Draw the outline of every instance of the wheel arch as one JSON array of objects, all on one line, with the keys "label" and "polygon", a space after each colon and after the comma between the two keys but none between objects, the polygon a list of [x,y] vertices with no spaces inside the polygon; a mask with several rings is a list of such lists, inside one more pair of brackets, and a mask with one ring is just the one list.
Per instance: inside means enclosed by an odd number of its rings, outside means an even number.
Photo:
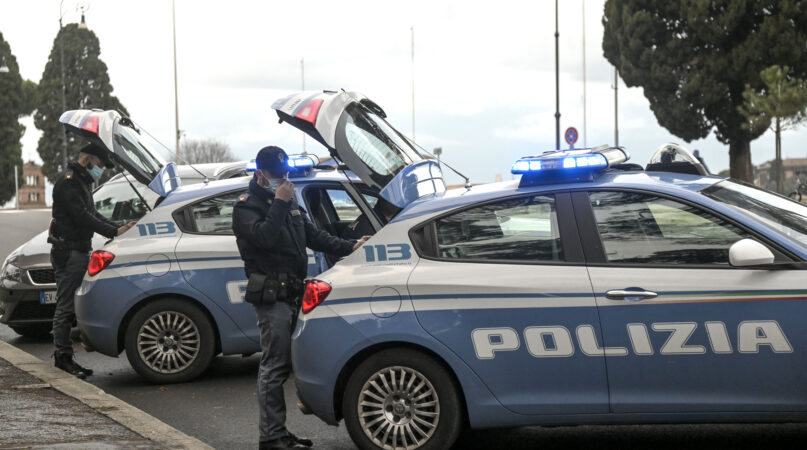
[{"label": "wheel arch", "polygon": [[467,426],[469,423],[469,418],[467,408],[467,403],[464,388],[451,365],[441,356],[437,353],[421,345],[415,343],[403,341],[390,341],[372,345],[363,349],[352,356],[342,368],[336,380],[333,399],[334,415],[337,421],[342,420],[342,405],[344,393],[349,376],[358,365],[374,354],[384,350],[395,349],[408,349],[417,351],[431,358],[445,369],[453,381],[460,399],[463,423]]},{"label": "wheel arch", "polygon": [[125,348],[125,340],[126,330],[132,317],[140,310],[148,305],[160,300],[171,299],[184,301],[195,306],[204,313],[212,325],[215,338],[215,346],[214,355],[221,353],[221,340],[219,328],[219,324],[209,310],[203,303],[192,297],[185,295],[173,293],[162,293],[150,296],[143,299],[138,302],[131,308],[127,311],[120,323],[117,334],[117,349],[120,354]]}]

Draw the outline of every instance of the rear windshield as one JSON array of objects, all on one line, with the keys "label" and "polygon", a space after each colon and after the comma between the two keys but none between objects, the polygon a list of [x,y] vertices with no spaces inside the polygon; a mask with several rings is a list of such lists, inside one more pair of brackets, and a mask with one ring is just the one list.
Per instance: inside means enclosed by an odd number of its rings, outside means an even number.
[{"label": "rear windshield", "polygon": [[147,174],[152,178],[159,171],[163,164],[158,158],[153,150],[144,141],[138,132],[133,129],[123,125],[117,124],[115,128],[114,138],[116,146],[115,151],[118,156],[126,159]]},{"label": "rear windshield", "polygon": [[339,156],[360,178],[372,180],[375,188],[382,188],[399,172],[412,163],[423,160],[422,156],[411,145],[408,141],[404,138],[382,118],[358,104],[348,106],[340,120],[340,132],[336,139],[342,139],[351,152],[343,152]]},{"label": "rear windshield", "polygon": [[761,222],[785,235],[807,250],[807,206],[800,203],[750,184],[729,180],[724,180],[701,191],[705,196],[725,204],[742,214]]}]

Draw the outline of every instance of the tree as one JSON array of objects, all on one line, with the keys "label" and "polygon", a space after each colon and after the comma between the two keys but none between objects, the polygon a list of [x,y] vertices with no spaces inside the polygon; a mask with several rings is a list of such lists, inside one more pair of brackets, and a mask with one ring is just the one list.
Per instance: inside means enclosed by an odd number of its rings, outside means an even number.
[{"label": "tree", "polygon": [[[100,58],[100,44],[95,34],[85,27],[80,27],[76,24],[68,24],[61,29],[55,40],[47,63],[38,87],[38,101],[33,123],[42,131],[38,144],[38,151],[43,161],[43,174],[53,181],[63,169],[64,127],[58,120],[64,110],[62,106],[61,52],[60,44],[64,46],[64,70],[65,104],[67,110],[96,108],[106,110],[114,109],[125,115],[129,114],[119,100],[112,94],[113,88],[110,82],[105,63]],[[67,138],[67,152],[68,160],[76,156],[80,148],[87,143],[71,134]]]},{"label": "tree", "polygon": [[182,141],[180,148],[181,155],[181,161],[186,164],[194,164],[224,162],[234,161],[235,157],[230,150],[229,145],[223,142],[213,139],[204,139],[198,140],[190,139],[186,139]]},{"label": "tree", "polygon": [[9,45],[0,32],[0,66],[8,67],[8,72],[0,72],[0,206],[14,197],[16,189],[14,182],[15,178],[15,166],[19,168],[21,174],[22,167],[21,146],[20,140],[26,128],[18,120],[24,113],[23,81],[19,73],[19,69],[16,59],[12,53]]},{"label": "tree", "polygon": [[604,27],[603,48],[605,57],[617,68],[628,87],[641,86],[660,125],[687,142],[706,137],[712,130],[719,141],[729,146],[731,176],[748,181],[752,179],[750,142],[760,136],[765,130],[744,128],[745,119],[737,108],[743,104],[746,85],[758,90],[763,87],[759,72],[773,64],[788,65],[794,74],[801,77],[807,71],[807,5],[798,0],[606,0],[603,21]]},{"label": "tree", "polygon": [[807,118],[807,83],[803,80],[789,75],[790,70],[788,66],[783,67],[775,65],[761,71],[760,76],[763,82],[763,87],[760,91],[746,84],[746,89],[743,93],[744,104],[738,108],[740,112],[746,119],[745,128],[755,131],[760,129],[763,131],[770,127],[775,132],[775,155],[776,191],[781,194],[784,190],[784,183],[781,153],[781,132],[796,127]]}]

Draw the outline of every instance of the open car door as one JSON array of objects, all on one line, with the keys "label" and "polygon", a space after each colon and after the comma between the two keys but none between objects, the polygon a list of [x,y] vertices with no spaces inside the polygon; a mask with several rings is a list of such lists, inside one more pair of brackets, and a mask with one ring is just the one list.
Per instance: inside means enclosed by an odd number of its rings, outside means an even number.
[{"label": "open car door", "polygon": [[325,146],[334,158],[342,162],[365,183],[389,202],[401,208],[419,198],[429,195],[444,192],[446,188],[441,169],[436,161],[426,158],[400,133],[385,120],[386,115],[380,107],[365,96],[354,92],[319,91],[297,93],[276,101],[272,106],[282,120],[300,129]]},{"label": "open car door", "polygon": [[63,113],[59,120],[65,127],[66,131],[76,134],[101,147],[110,152],[111,160],[118,164],[140,182],[147,185],[156,193],[161,196],[165,196],[180,185],[181,181],[178,175],[176,164],[172,162],[167,164],[142,138],[139,131],[129,119],[121,116],[117,111],[85,110],[74,110]]}]

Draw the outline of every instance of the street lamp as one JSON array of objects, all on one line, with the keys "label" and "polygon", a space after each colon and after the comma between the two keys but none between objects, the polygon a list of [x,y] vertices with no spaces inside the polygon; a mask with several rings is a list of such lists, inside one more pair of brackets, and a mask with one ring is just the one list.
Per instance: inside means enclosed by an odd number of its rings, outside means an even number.
[{"label": "street lamp", "polygon": [[440,157],[442,153],[442,147],[438,147],[433,149],[433,154],[437,156],[438,164],[439,166],[440,162]]},{"label": "street lamp", "polygon": [[[60,63],[61,85],[61,94],[62,112],[66,112],[65,85],[64,53],[63,36],[63,29],[62,20],[64,16],[63,5],[64,0],[60,2],[59,36],[60,50]],[[62,171],[66,170],[67,166],[67,154],[68,150],[67,143],[67,132],[66,130],[62,133],[63,155],[63,160]]]}]

